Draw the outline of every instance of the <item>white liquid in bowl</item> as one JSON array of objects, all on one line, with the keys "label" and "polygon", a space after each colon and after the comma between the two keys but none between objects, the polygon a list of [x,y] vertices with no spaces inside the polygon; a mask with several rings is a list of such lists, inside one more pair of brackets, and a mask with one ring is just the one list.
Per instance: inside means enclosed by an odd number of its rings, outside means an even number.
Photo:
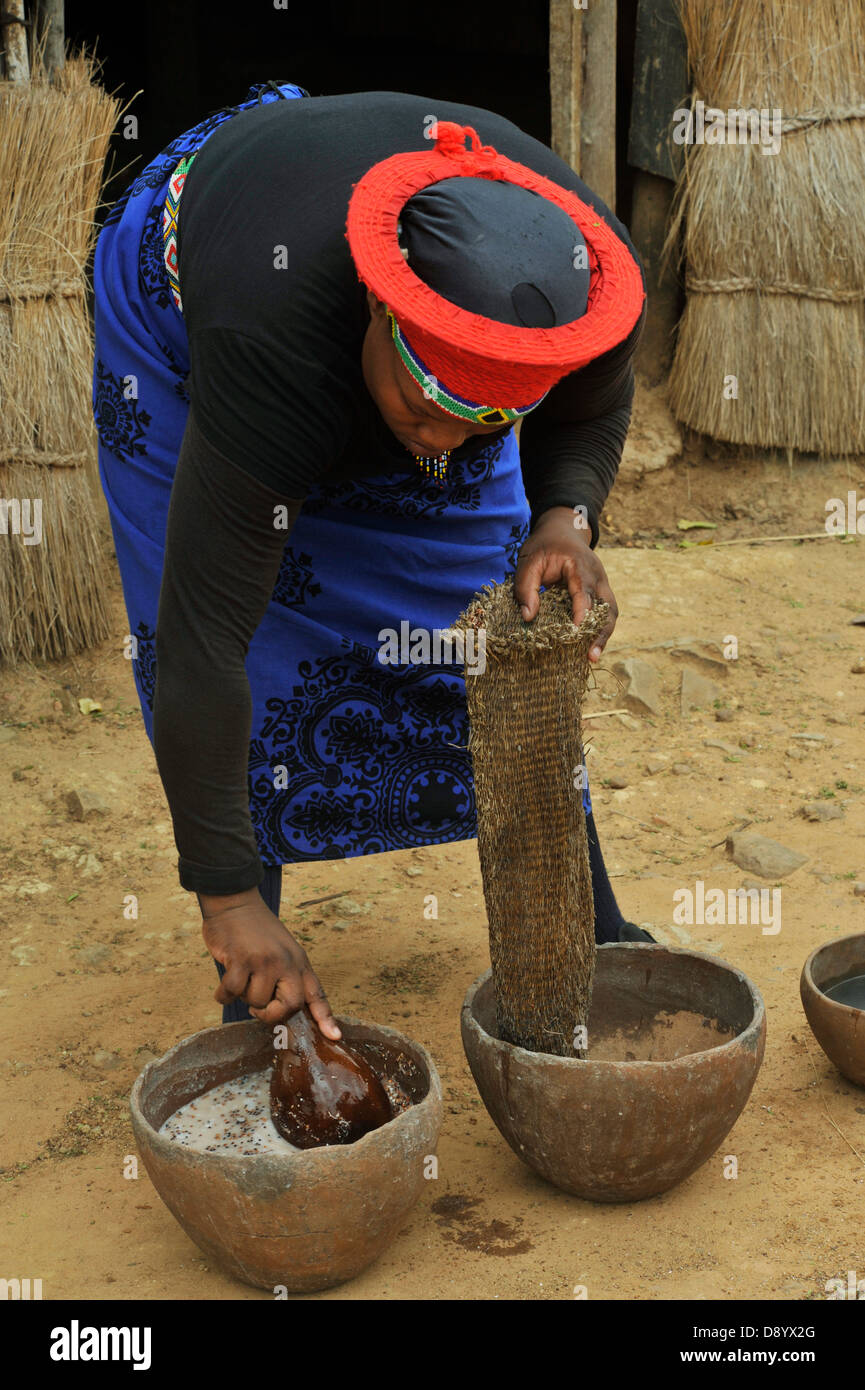
[{"label": "white liquid in bowl", "polygon": [[250,1074],[219,1085],[190,1101],[171,1115],[158,1130],[161,1136],[200,1152],[226,1155],[234,1157],[293,1151],[293,1146],[279,1135],[270,1117],[270,1087],[271,1071],[269,1067],[259,1072]]}]

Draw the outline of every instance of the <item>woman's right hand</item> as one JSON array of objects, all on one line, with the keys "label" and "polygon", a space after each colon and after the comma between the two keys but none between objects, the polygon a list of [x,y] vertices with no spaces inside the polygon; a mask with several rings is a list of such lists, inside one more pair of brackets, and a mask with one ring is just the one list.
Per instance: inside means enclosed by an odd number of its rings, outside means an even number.
[{"label": "woman's right hand", "polygon": [[303,948],[267,906],[256,887],[241,893],[215,896],[198,895],[203,917],[202,929],[206,947],[226,971],[214,996],[218,1003],[227,1004],[238,998],[244,999],[254,1017],[268,1025],[281,1023],[306,1004],[324,1036],[337,1041],[342,1036],[322,987]]}]

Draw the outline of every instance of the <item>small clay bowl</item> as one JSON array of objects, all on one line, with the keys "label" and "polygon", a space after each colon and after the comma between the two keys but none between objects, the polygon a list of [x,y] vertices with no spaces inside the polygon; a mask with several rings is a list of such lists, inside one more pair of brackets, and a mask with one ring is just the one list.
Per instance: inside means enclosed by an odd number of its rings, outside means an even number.
[{"label": "small clay bowl", "polygon": [[600,1202],[634,1201],[663,1192],[689,1176],[717,1150],[746,1104],[763,1058],[766,1026],[764,1007],[758,991],[742,973],[720,959],[696,952],[643,943],[611,944],[598,947],[592,1006],[588,1022],[588,1058],[562,1058],[528,1051],[498,1039],[491,971],[476,981],[466,996],[461,1019],[465,1052],[481,1097],[497,1127],[519,1158],[548,1181],[570,1194]]},{"label": "small clay bowl", "polygon": [[388,1072],[401,1052],[416,1064],[422,1079],[408,1086],[414,1103],[402,1113],[354,1143],[300,1151],[287,1143],[285,1153],[234,1157],[196,1152],[157,1133],[166,1119],[188,1101],[219,1084],[268,1067],[273,1051],[273,1031],[255,1020],[206,1029],[180,1042],[161,1058],[148,1064],[136,1081],[130,1098],[133,1128],[143,1162],[157,1192],[192,1240],[231,1276],[256,1287],[306,1293],[325,1289],[355,1277],[385,1251],[417,1200],[424,1182],[424,1160],[435,1152],[442,1119],[442,1090],[433,1060],[421,1045],[388,1028],[342,1017],[338,1021],[346,1041],[377,1044]]},{"label": "small clay bowl", "polygon": [[813,1033],[828,1058],[847,1079],[860,1086],[865,1086],[865,1011],[830,999],[824,992],[849,976],[865,972],[865,933],[858,933],[818,946],[807,958],[800,977],[800,994],[804,1010]]}]

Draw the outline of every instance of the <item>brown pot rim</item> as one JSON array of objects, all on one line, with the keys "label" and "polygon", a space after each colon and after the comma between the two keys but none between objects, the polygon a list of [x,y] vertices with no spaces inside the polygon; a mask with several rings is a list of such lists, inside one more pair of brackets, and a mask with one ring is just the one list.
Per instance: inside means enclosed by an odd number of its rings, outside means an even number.
[{"label": "brown pot rim", "polygon": [[[820,944],[811,951],[803,965],[800,980],[800,993],[803,999],[806,986],[811,990],[832,1009],[842,1010],[854,1014],[862,1014],[865,1010],[830,999],[822,987],[817,985],[813,975],[813,966],[818,956],[828,949],[858,940],[865,946],[865,932],[856,932]],[[863,973],[865,973],[865,954],[863,954]]]},{"label": "brown pot rim", "polygon": [[392,1135],[395,1127],[405,1126],[412,1116],[417,1125],[420,1112],[427,1111],[432,1119],[438,1111],[436,1128],[440,1130],[443,1101],[440,1077],[431,1055],[422,1044],[385,1025],[370,1022],[346,1015],[334,1015],[342,1030],[356,1026],[383,1035],[381,1041],[396,1041],[409,1047],[426,1070],[429,1084],[427,1094],[411,1107],[349,1145],[326,1145],[310,1149],[299,1149],[287,1142],[287,1152],[235,1156],[214,1153],[206,1154],[162,1136],[151,1124],[141,1108],[140,1097],[152,1069],[161,1066],[195,1039],[226,1029],[252,1025],[256,1028],[268,1027],[253,1019],[202,1029],[180,1040],[161,1056],[147,1063],[135,1081],[130,1094],[130,1108],[134,1129],[141,1129],[151,1150],[160,1157],[177,1161],[199,1160],[203,1157],[216,1162],[229,1174],[252,1165],[262,1170],[272,1168],[283,1169],[287,1162],[310,1167],[343,1162],[355,1155],[375,1147],[385,1133]]},{"label": "brown pot rim", "polygon": [[765,1007],[759,990],[743,972],[721,958],[709,953],[645,942],[628,943],[608,942],[598,945],[598,951],[614,949],[662,952],[710,961],[738,978],[747,987],[753,1006],[753,1015],[748,1025],[725,1043],[667,1060],[641,1060],[627,1061],[597,1060],[555,1056],[531,1051],[491,1036],[473,1015],[473,1006],[476,995],[492,974],[491,967],[471,985],[464,999],[462,1015],[468,1026],[476,1029],[481,1038],[519,1058],[521,1064],[539,1067],[552,1063],[560,1065],[608,1070],[612,1072],[637,1075],[645,1068],[682,1070],[688,1064],[693,1068],[694,1058],[713,1057],[725,1051],[734,1052],[753,1045],[755,1052],[766,1025]]}]

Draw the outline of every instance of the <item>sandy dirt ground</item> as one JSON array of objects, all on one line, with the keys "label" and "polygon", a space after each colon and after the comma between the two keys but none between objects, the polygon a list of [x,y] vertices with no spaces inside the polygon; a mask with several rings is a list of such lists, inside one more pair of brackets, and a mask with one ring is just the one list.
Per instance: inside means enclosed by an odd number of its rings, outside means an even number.
[{"label": "sandy dirt ground", "polygon": [[[597,1206],[557,1192],[520,1163],[494,1128],[475,1090],[461,1047],[458,1012],[467,987],[489,964],[476,842],[285,868],[282,917],[303,939],[337,1011],[397,1027],[430,1048],[446,1094],[439,1171],[386,1254],[360,1278],[318,1299],[567,1299],[582,1284],[591,1299],[823,1299],[826,1280],[865,1270],[865,1091],[845,1082],[826,1059],[805,1022],[797,989],[802,963],[815,945],[865,928],[865,898],[854,890],[865,877],[865,676],[851,670],[865,654],[865,627],[850,624],[865,608],[864,539],[721,547],[720,540],[822,531],[826,499],[865,489],[864,467],[707,455],[691,442],[672,465],[655,471],[651,428],[640,434],[607,507],[602,552],[621,608],[620,621],[593,692],[589,767],[599,831],[623,911],[667,943],[710,950],[744,970],[763,993],[769,1018],[766,1058],[749,1103],[723,1147],[692,1177],[666,1195],[633,1205]],[[214,966],[202,943],[195,898],[179,888],[170,819],[121,644],[127,621],[109,545],[105,570],[115,632],[100,648],[67,662],[0,675],[0,929],[0,1111],[0,1275],[42,1278],[45,1299],[262,1299],[270,1296],[230,1281],[188,1240],[145,1176],[124,1179],[124,1158],[135,1151],[128,1115],[128,1091],[145,1062],[183,1037],[219,1021]],[[724,837],[744,822],[808,857],[784,883],[782,930],[769,936],[756,925],[675,927],[672,893],[697,881],[728,890],[750,878],[726,856]],[[652,663],[662,682],[659,713],[608,714],[628,706],[611,667],[629,655]],[[678,690],[687,665],[720,687],[711,704],[682,715]],[[715,666],[675,652],[696,640],[721,643],[737,636],[739,659]],[[72,820],[64,795],[82,785],[100,794],[107,812]],[[841,808],[840,817],[811,822],[801,812],[811,802]],[[714,521],[715,531],[677,531],[678,519]],[[137,922],[123,917],[125,894],[140,901]],[[424,897],[438,897],[439,919],[424,920]],[[98,699],[103,713],[80,714],[79,697]],[[738,1178],[724,1179],[725,1154],[737,1155]],[[331,894],[345,895],[308,909],[295,905]],[[716,542],[680,548],[681,537]]]}]

